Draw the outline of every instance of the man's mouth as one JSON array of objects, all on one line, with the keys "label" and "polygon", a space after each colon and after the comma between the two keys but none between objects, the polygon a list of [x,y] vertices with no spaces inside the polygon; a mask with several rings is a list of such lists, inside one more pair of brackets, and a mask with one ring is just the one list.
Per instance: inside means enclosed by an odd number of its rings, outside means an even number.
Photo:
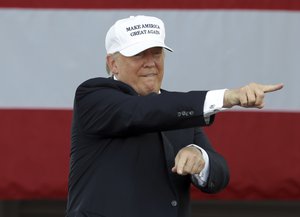
[{"label": "man's mouth", "polygon": [[157,73],[150,73],[143,75],[143,77],[152,77],[157,76]]}]

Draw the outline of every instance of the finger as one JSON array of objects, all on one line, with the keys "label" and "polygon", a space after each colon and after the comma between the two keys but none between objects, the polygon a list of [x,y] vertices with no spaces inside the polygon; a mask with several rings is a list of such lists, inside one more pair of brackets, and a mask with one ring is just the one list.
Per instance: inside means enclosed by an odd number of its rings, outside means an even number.
[{"label": "finger", "polygon": [[184,167],[186,163],[187,159],[185,156],[183,156],[179,158],[177,165],[177,173],[179,174],[183,174],[184,170]]},{"label": "finger", "polygon": [[192,170],[195,164],[195,161],[191,159],[188,159],[185,164],[183,170],[183,174],[192,174]]},{"label": "finger", "polygon": [[264,95],[265,95],[263,91],[260,89],[256,89],[255,95],[256,95],[255,107],[259,108],[263,108],[264,106]]},{"label": "finger", "polygon": [[256,102],[256,98],[255,89],[251,88],[252,87],[247,85],[246,88],[247,104],[246,106],[249,107],[254,106]]},{"label": "finger", "polygon": [[283,88],[283,84],[281,83],[277,84],[271,85],[262,85],[262,89],[264,93],[273,92],[279,90]]},{"label": "finger", "polygon": [[175,164],[172,169],[172,172],[177,172],[177,167],[179,158],[180,152],[176,155],[175,160]]},{"label": "finger", "polygon": [[239,98],[240,104],[242,107],[247,107],[248,102],[247,91],[248,87],[246,86],[242,88],[241,89],[241,90],[239,94]]},{"label": "finger", "polygon": [[191,170],[191,174],[199,174],[201,171],[201,165],[200,161],[196,162],[195,162]]},{"label": "finger", "polygon": [[176,173],[177,169],[177,167],[175,166],[170,170],[175,173]]},{"label": "finger", "polygon": [[205,162],[203,158],[200,158],[194,165],[195,168],[193,168],[194,172],[193,170],[193,174],[198,174],[203,170],[205,166]]},{"label": "finger", "polygon": [[[193,174],[200,173],[201,169],[201,166],[205,163],[202,157],[194,155],[195,156],[190,156],[190,158],[188,158],[184,168],[184,171],[182,172],[189,174]],[[197,152],[201,153],[200,150],[197,149]]]}]

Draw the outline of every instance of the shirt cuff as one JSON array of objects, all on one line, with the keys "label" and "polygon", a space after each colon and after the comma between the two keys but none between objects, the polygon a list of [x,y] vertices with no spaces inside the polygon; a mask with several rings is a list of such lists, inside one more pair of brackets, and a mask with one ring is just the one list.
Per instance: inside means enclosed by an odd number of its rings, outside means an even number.
[{"label": "shirt cuff", "polygon": [[219,89],[221,90],[216,90],[208,91],[205,99],[203,111],[204,117],[206,117],[206,118],[218,112],[226,109],[227,108],[223,108],[224,94],[227,89]]},{"label": "shirt cuff", "polygon": [[194,144],[192,144],[188,146],[193,146],[199,149],[202,153],[203,158],[205,163],[203,170],[198,174],[195,174],[191,176],[194,182],[199,183],[197,184],[203,187],[205,187],[206,186],[209,174],[209,157],[206,151],[202,148]]}]

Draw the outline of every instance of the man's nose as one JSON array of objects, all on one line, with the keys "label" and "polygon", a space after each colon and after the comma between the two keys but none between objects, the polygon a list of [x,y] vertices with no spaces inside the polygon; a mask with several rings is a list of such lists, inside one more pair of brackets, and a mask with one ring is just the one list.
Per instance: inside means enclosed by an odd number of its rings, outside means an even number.
[{"label": "man's nose", "polygon": [[155,66],[155,61],[154,57],[152,53],[148,53],[145,55],[144,62],[144,67],[151,67]]}]

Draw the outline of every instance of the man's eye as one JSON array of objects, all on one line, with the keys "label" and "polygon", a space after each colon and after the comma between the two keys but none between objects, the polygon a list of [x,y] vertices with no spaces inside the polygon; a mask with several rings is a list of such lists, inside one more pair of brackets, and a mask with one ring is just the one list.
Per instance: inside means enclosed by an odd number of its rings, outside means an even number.
[{"label": "man's eye", "polygon": [[162,52],[156,52],[152,54],[154,55],[153,56],[157,57],[158,58],[162,56]]},{"label": "man's eye", "polygon": [[154,55],[161,55],[163,52],[163,50],[161,49],[155,49],[153,52]]}]

